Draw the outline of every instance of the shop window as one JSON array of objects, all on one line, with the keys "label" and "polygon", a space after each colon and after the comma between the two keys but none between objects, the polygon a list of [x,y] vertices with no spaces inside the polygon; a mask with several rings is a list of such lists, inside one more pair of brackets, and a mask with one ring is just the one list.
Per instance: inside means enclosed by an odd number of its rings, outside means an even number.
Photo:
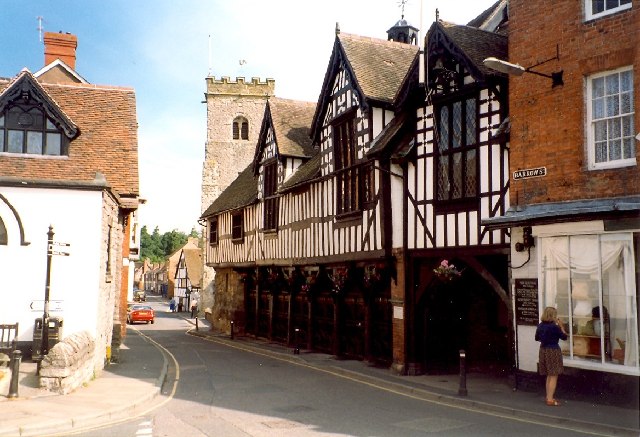
[{"label": "shop window", "polygon": [[599,234],[540,238],[542,291],[543,305],[557,307],[559,318],[566,324],[569,334],[569,341],[561,343],[564,355],[571,361],[603,366],[623,366],[638,369],[638,328],[634,271],[633,243],[631,234]]}]

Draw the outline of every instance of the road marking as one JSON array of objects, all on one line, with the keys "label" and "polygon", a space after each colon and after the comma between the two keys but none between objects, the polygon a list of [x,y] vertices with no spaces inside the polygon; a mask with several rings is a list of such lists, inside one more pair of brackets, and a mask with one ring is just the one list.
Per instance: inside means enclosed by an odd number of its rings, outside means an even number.
[{"label": "road marking", "polygon": [[[504,414],[499,412],[476,409],[462,405],[453,403],[455,398],[448,402],[439,400],[429,399],[383,386],[327,369],[320,368],[315,366],[285,357],[280,357],[251,348],[231,343],[226,340],[212,337],[193,334],[191,328],[187,334],[226,346],[276,360],[311,369],[372,387],[383,391],[418,400],[457,409],[525,423],[539,425],[557,429],[567,430],[584,434],[605,437],[610,435],[610,433],[601,432],[585,429],[590,424],[582,422],[579,428],[552,422],[564,419],[553,416],[546,416],[545,419],[551,422],[545,422],[541,420],[536,420]],[[448,396],[437,396],[442,399]],[[483,405],[479,402],[476,402],[477,405]],[[593,423],[596,426],[600,425]]]}]

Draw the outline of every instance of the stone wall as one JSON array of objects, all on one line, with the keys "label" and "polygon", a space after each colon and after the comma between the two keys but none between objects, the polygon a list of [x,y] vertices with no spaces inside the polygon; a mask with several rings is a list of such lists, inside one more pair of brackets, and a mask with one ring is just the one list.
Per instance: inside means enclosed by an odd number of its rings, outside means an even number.
[{"label": "stone wall", "polygon": [[244,284],[240,279],[240,275],[231,269],[218,269],[215,278],[216,299],[212,309],[211,321],[213,329],[216,331],[230,334],[230,321],[234,320],[234,332],[237,334],[243,334],[245,325],[244,302]]},{"label": "stone wall", "polygon": [[[202,179],[201,209],[203,213],[240,173],[252,162],[266,104],[269,97],[275,95],[275,82],[272,78],[264,81],[254,77],[248,82],[241,76],[232,81],[227,77],[220,78],[208,77],[206,81],[207,123],[207,140],[205,146],[205,159],[203,164]],[[216,290],[215,273],[213,268],[207,267],[206,250],[205,250],[200,308],[213,308]],[[244,117],[249,123],[249,140],[233,140],[232,122],[239,116]],[[208,238],[206,227],[203,231]]]},{"label": "stone wall", "polygon": [[41,363],[39,380],[41,388],[60,394],[68,394],[95,377],[94,359],[95,343],[88,331],[82,331],[68,336],[54,346],[44,358]]}]

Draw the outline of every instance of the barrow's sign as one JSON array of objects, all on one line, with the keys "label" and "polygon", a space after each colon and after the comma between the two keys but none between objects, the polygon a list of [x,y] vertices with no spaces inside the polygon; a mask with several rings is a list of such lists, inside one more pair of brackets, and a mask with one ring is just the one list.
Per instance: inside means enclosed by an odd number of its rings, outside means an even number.
[{"label": "barrow's sign", "polygon": [[547,175],[547,170],[545,166],[537,168],[517,170],[513,172],[513,179],[515,180],[529,178],[538,177],[542,177]]},{"label": "barrow's sign", "polygon": [[[63,300],[49,300],[49,311],[54,312],[59,312],[63,311]],[[30,309],[35,312],[40,312],[44,311],[44,300],[35,300],[30,303]]]}]

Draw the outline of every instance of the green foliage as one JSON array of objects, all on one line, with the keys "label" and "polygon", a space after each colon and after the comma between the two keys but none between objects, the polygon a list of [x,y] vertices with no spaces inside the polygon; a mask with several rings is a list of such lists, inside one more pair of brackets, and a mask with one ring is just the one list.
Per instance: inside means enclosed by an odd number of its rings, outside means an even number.
[{"label": "green foliage", "polygon": [[174,230],[160,234],[158,227],[155,228],[152,234],[149,234],[146,225],[141,228],[141,259],[148,259],[153,263],[163,262],[164,261],[187,242],[188,237],[200,237],[194,227],[189,235],[179,231]]}]

